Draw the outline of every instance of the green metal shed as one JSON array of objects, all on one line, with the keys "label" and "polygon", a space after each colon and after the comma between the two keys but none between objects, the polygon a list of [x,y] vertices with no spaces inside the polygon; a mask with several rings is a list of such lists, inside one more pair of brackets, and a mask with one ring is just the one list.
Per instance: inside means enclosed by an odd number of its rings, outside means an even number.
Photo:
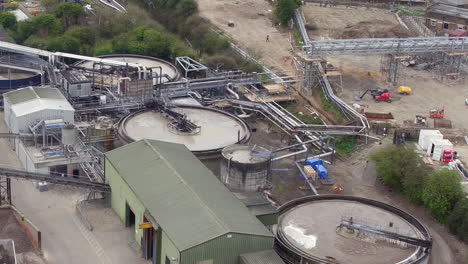
[{"label": "green metal shed", "polygon": [[[112,188],[112,207],[126,225],[135,225],[135,238],[142,247],[144,256],[159,264],[238,264],[242,254],[273,248],[274,237],[258,219],[250,213],[246,206],[235,197],[184,145],[151,140],[141,140],[106,153],[106,180]],[[152,224],[150,229],[147,225],[139,226],[144,223]]]}]

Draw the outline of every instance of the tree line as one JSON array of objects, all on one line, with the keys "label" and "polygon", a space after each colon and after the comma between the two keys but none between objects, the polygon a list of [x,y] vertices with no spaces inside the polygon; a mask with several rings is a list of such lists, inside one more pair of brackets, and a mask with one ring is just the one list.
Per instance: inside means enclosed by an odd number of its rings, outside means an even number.
[{"label": "tree line", "polygon": [[462,241],[468,242],[468,201],[460,183],[461,177],[456,170],[443,169],[433,170],[427,166],[413,148],[392,146],[384,149],[371,155],[371,159],[376,163],[376,168],[380,181],[394,190],[402,194],[415,204],[426,207],[437,221],[448,226],[449,230],[458,237]]}]

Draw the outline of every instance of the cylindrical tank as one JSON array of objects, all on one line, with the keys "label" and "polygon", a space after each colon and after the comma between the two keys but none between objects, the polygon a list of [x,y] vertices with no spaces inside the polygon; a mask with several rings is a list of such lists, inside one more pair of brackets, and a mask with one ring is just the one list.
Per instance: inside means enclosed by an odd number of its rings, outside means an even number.
[{"label": "cylindrical tank", "polygon": [[91,132],[90,130],[91,137],[100,139],[104,142],[103,146],[106,151],[110,151],[113,147],[113,138],[112,133],[113,135],[113,129],[114,121],[110,118],[106,116],[99,116],[96,121],[94,125],[91,128]]},{"label": "cylindrical tank", "polygon": [[428,264],[432,243],[432,238],[427,228],[413,216],[393,206],[378,201],[352,196],[323,194],[298,198],[281,205],[278,209],[279,215],[278,224],[273,228],[276,236],[275,243],[275,250],[287,263],[296,264],[357,263],[388,264]]},{"label": "cylindrical tank", "polygon": [[62,134],[62,144],[65,145],[74,145],[76,142],[77,132],[74,125],[72,124],[67,124],[63,126],[61,130]]},{"label": "cylindrical tank", "polygon": [[220,173],[222,182],[230,189],[236,191],[257,191],[266,187],[270,181],[271,173],[271,161],[270,152],[267,150],[258,146],[254,147],[247,145],[230,145],[232,146],[225,147],[222,152],[222,159]]}]

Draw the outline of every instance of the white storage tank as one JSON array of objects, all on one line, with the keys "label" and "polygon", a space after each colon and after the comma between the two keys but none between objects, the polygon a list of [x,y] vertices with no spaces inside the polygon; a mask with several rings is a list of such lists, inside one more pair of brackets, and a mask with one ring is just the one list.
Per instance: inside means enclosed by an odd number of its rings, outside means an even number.
[{"label": "white storage tank", "polygon": [[431,160],[439,161],[441,160],[444,150],[453,150],[453,144],[447,139],[432,139],[427,149],[427,154],[433,159]]},{"label": "white storage tank", "polygon": [[68,124],[63,126],[61,131],[62,135],[62,144],[65,145],[75,145],[76,141],[77,134],[77,130],[76,130],[74,125],[72,124]]},{"label": "white storage tank", "polygon": [[418,142],[419,146],[423,149],[427,149],[431,143],[431,140],[434,139],[443,139],[443,136],[439,130],[435,130],[422,129],[420,132]]}]

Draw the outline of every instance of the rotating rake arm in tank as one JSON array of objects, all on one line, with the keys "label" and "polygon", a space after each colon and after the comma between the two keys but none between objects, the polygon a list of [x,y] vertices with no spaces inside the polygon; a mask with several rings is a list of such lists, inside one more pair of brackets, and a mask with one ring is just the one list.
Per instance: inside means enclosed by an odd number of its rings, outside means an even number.
[{"label": "rotating rake arm in tank", "polygon": [[155,100],[147,104],[147,107],[163,114],[164,117],[170,119],[171,121],[169,124],[170,128],[174,129],[178,133],[185,133],[194,134],[200,132],[200,127],[187,118],[186,114],[182,114],[172,110],[164,101],[160,100]]},{"label": "rotating rake arm in tank", "polygon": [[379,229],[369,226],[356,223],[353,222],[352,218],[349,220],[342,220],[339,227],[345,227],[351,230],[355,230],[371,234],[389,239],[403,242],[414,246],[418,246],[426,248],[430,248],[432,244],[432,241],[403,235],[397,233]]}]

